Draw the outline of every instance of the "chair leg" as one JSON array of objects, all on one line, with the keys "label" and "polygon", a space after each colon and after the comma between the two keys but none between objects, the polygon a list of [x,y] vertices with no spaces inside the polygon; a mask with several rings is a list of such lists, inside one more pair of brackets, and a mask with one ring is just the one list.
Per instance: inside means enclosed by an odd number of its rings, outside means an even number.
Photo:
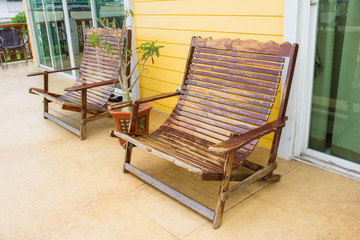
[{"label": "chair leg", "polygon": [[131,164],[130,163],[131,159],[132,151],[134,145],[132,143],[128,142],[126,143],[125,152],[124,161],[123,165],[123,169],[122,169],[124,173],[128,173],[128,172],[125,168],[125,163]]},{"label": "chair leg", "polygon": [[43,112],[44,110],[44,119],[47,119],[47,117],[45,117],[45,113],[48,113],[48,108],[49,102],[45,97],[43,101],[44,108]]},{"label": "chair leg", "polygon": [[[46,71],[44,71],[43,79],[44,89],[45,92],[48,92],[48,72]],[[49,102],[45,97],[43,101],[44,106],[44,110],[43,108],[44,114],[44,118],[47,119],[47,117],[45,117],[45,113],[48,113],[48,108]]]},{"label": "chair leg", "polygon": [[[276,163],[277,152],[280,140],[280,137],[282,129],[278,129],[280,130],[275,131],[274,137],[269,159],[268,164],[268,165]],[[277,182],[280,181],[280,177],[282,176],[273,174],[273,171],[272,171],[263,178],[267,181],[273,182]]]},{"label": "chair leg", "polygon": [[8,69],[7,56],[5,49],[3,53],[4,53],[4,58],[6,66]]},{"label": "chair leg", "polygon": [[223,193],[227,191],[229,187],[230,180],[232,169],[233,162],[234,158],[234,151],[232,151],[227,154],[226,161],[224,167],[224,178],[221,183],[220,185],[220,189],[217,203],[215,211],[215,215],[213,221],[213,228],[216,229],[220,227],[222,220],[225,204],[226,200],[221,197]]},{"label": "chair leg", "polygon": [[27,53],[26,47],[24,45],[24,57],[26,62],[26,66],[28,64]]},{"label": "chair leg", "polygon": [[80,138],[81,140],[85,140],[86,138],[86,123],[87,105],[87,93],[86,88],[85,90],[81,90],[81,102],[82,106],[81,111],[80,128]]}]

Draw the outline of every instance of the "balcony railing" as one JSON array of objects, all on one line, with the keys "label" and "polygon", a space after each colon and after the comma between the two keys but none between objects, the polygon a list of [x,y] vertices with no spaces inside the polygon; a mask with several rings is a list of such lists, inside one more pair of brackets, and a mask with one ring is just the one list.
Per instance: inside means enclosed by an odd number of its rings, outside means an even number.
[{"label": "balcony railing", "polygon": [[[25,58],[24,53],[18,50],[8,52],[10,51],[6,50],[7,52],[7,62],[13,62],[25,60]],[[0,24],[0,30],[3,29],[9,29],[11,28],[21,30],[25,32],[28,36],[29,38],[29,33],[27,25],[27,23],[16,23],[14,24]],[[33,58],[32,53],[30,41],[29,41],[27,45],[27,59],[31,59]]]}]

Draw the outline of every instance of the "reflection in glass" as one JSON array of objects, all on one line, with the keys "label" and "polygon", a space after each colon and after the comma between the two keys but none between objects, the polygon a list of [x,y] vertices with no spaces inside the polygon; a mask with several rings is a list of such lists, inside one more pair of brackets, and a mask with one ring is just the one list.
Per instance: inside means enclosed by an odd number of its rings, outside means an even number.
[{"label": "reflection in glass", "polygon": [[309,147],[313,149],[355,162],[360,163],[360,1],[354,0],[321,0],[319,4],[319,12],[317,34],[316,53],[312,105],[310,128]]},{"label": "reflection in glass", "polygon": [[35,32],[36,39],[38,52],[39,54],[39,59],[40,63],[49,67],[52,67],[51,57],[50,53],[50,49],[48,41],[48,37],[44,18],[44,11],[42,2],[37,0],[30,0],[30,4],[32,11],[31,10],[32,15]]},{"label": "reflection in glass", "polygon": [[49,37],[50,50],[53,56],[53,69],[62,69],[71,67],[70,59],[68,56],[68,50],[64,17],[63,7],[61,1],[44,1],[46,20],[47,30]]},{"label": "reflection in glass", "polygon": [[[110,22],[114,21],[115,20],[117,28],[121,28],[123,20],[124,20],[124,1],[122,0],[96,0],[96,7],[97,19],[106,19],[106,23],[108,27]],[[101,27],[99,22],[99,27]]]},{"label": "reflection in glass", "polygon": [[91,27],[93,26],[90,1],[73,1],[67,0],[68,4],[69,22],[71,35],[72,45],[75,61],[75,66],[79,66],[81,62],[83,54],[84,44],[84,32],[85,28]]}]

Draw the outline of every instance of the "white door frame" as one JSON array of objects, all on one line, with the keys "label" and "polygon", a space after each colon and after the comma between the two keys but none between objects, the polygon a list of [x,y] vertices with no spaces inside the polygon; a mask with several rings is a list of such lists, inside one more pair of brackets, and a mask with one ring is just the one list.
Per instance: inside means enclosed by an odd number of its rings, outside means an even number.
[{"label": "white door frame", "polygon": [[284,17],[284,40],[286,41],[299,43],[299,51],[290,100],[289,101],[287,114],[289,117],[288,127],[284,129],[284,134],[279,149],[279,156],[289,159],[295,159],[348,177],[353,179],[360,180],[360,164],[355,163],[320,152],[308,148],[308,143],[310,123],[311,104],[313,84],[314,66],[318,9],[318,5],[317,1],[307,0],[285,0]]}]

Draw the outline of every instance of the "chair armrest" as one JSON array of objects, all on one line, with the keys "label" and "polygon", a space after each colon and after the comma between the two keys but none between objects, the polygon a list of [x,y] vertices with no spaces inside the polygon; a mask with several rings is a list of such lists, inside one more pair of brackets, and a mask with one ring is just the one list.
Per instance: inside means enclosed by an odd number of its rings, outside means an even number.
[{"label": "chair armrest", "polygon": [[77,91],[92,88],[100,86],[112,84],[115,84],[119,81],[117,79],[105,81],[94,83],[88,84],[84,84],[67,88],[63,89],[66,91]]},{"label": "chair armrest", "polygon": [[264,125],[249,131],[244,134],[237,136],[236,136],[232,139],[227,140],[214,145],[209,147],[209,151],[220,153],[228,152],[232,150],[236,150],[240,148],[254,140],[267,134],[275,131],[284,127],[285,126],[285,122],[287,119],[287,117],[284,118],[275,120]]},{"label": "chair armrest", "polygon": [[54,73],[67,71],[76,70],[80,69],[80,67],[73,67],[75,68],[70,68],[55,70],[51,71],[35,72],[27,74],[27,77],[42,75],[45,73],[43,72],[47,72],[49,74]]},{"label": "chair armrest", "polygon": [[142,103],[149,102],[166,98],[178,95],[181,93],[179,92],[169,92],[171,93],[166,93],[160,94],[153,96],[130,101],[118,103],[113,104],[108,107],[109,110],[113,110],[125,107],[131,106],[138,105]]}]

